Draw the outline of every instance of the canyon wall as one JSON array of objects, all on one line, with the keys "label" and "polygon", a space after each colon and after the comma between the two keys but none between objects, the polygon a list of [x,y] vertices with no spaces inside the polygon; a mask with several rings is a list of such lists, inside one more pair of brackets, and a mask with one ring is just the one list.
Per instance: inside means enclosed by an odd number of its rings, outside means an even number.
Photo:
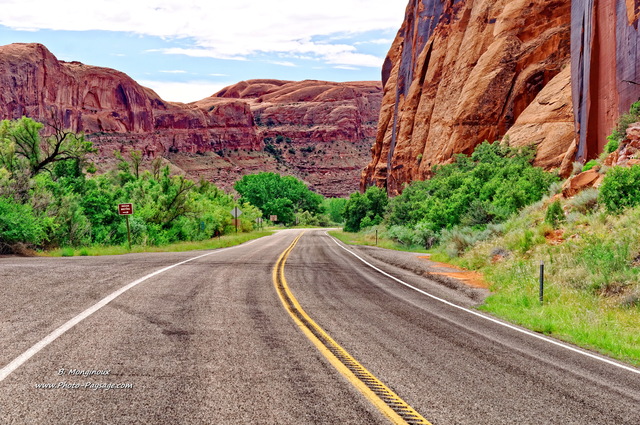
[{"label": "canyon wall", "polygon": [[484,141],[504,140],[515,146],[536,145],[539,150],[534,164],[549,169],[560,168],[561,175],[569,174],[573,160],[585,161],[599,155],[620,114],[628,111],[630,104],[640,98],[638,30],[639,0],[410,0],[404,21],[388,54],[383,70],[384,93],[376,141],[372,151],[372,160],[362,173],[361,190],[373,184],[386,188],[390,195],[398,194],[406,182],[429,178],[433,166],[451,162],[455,154],[472,152],[475,146]]},{"label": "canyon wall", "polygon": [[576,111],[575,121],[578,143],[577,159],[584,160],[596,157],[602,150],[620,115],[628,111],[631,104],[640,99],[640,34],[638,30],[638,18],[640,14],[640,0],[572,0],[572,40],[572,69],[573,103]]},{"label": "canyon wall", "polygon": [[0,48],[0,119],[13,119],[26,116],[45,122],[55,119],[72,131],[84,133],[101,151],[95,159],[99,169],[108,169],[115,164],[113,151],[141,150],[146,160],[160,156],[191,177],[211,180],[221,187],[228,188],[244,174],[271,171],[294,175],[304,180],[314,189],[327,196],[344,196],[357,189],[361,171],[369,159],[368,149],[375,139],[377,120],[383,90],[379,82],[334,83],[318,81],[295,82],[272,80],[256,80],[239,83],[203,100],[189,104],[166,102],[150,89],[141,86],[125,74],[116,70],[57,60],[45,46],[38,44],[11,44]]}]

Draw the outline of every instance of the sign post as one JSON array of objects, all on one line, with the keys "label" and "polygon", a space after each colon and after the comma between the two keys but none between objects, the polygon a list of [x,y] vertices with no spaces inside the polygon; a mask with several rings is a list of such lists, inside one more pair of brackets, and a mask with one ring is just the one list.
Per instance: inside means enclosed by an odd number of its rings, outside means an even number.
[{"label": "sign post", "polygon": [[127,230],[128,238],[128,242],[129,250],[131,250],[131,236],[129,219],[129,215],[133,215],[133,206],[130,202],[125,204],[119,204],[118,207],[118,211],[119,215],[124,215],[126,219]]},{"label": "sign post", "polygon": [[260,218],[256,218],[255,221],[257,223],[258,227],[258,229],[262,230],[263,228],[263,218],[259,217]]},{"label": "sign post", "polygon": [[539,283],[539,301],[541,305],[544,303],[544,261],[540,261]]},{"label": "sign post", "polygon": [[231,211],[231,215],[234,217],[235,229],[236,234],[238,231],[238,227],[239,217],[242,213],[242,211],[236,206]]}]

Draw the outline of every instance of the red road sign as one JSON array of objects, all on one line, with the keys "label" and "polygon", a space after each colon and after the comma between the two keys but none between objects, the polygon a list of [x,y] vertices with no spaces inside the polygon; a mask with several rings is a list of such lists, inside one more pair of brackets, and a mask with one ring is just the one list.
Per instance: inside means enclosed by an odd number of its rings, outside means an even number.
[{"label": "red road sign", "polygon": [[133,213],[133,206],[130,202],[125,204],[118,204],[118,211],[119,215],[132,215]]}]

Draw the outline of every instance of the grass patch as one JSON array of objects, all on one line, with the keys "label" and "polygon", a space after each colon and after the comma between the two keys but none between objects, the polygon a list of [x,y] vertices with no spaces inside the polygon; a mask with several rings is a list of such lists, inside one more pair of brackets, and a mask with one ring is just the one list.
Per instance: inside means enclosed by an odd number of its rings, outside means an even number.
[{"label": "grass patch", "polygon": [[378,246],[382,248],[400,251],[426,253],[430,251],[420,247],[403,245],[391,239],[383,237],[379,235],[377,245],[376,242],[376,237],[375,232],[362,232],[354,233],[337,230],[328,231],[328,233],[346,244],[353,245]]},{"label": "grass patch", "polygon": [[[479,309],[533,330],[604,354],[640,367],[640,230],[636,224],[640,218],[640,208],[628,209],[621,215],[606,214],[601,207],[593,211],[589,208],[571,212],[571,220],[561,223],[554,229],[545,222],[546,205],[539,205],[523,212],[505,223],[505,234],[477,243],[458,257],[452,257],[442,248],[431,258],[482,272],[489,283],[492,294]],[[538,283],[539,263],[545,261],[545,300],[542,306],[538,300]],[[562,202],[570,208],[576,201],[569,200]],[[508,253],[496,260],[495,252]]]},{"label": "grass patch", "polygon": [[179,252],[199,250],[207,250],[223,248],[238,245],[248,241],[266,236],[271,235],[273,231],[257,231],[252,232],[226,235],[221,237],[203,241],[189,242],[182,242],[160,246],[132,246],[130,251],[127,246],[99,246],[76,248],[78,249],[67,247],[39,253],[38,255],[56,257],[68,257],[77,255],[84,256],[120,255],[131,253],[154,252]]}]

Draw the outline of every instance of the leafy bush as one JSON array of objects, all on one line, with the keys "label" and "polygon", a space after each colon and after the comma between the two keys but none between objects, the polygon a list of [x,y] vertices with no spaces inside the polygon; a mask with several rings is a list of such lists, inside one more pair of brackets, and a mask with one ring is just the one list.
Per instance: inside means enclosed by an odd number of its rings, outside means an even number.
[{"label": "leafy bush", "polygon": [[392,226],[388,228],[387,232],[387,236],[392,239],[403,245],[408,246],[412,245],[413,239],[413,232],[409,229],[403,226],[395,225],[397,226]]},{"label": "leafy bush", "polygon": [[608,153],[608,154],[613,152],[617,150],[619,146],[619,140],[612,140],[610,139],[608,143],[605,145],[604,152]]},{"label": "leafy bush", "polygon": [[49,227],[52,224],[50,219],[37,217],[30,205],[23,205],[9,199],[4,198],[0,198],[0,252],[11,252],[11,245],[21,242],[35,245],[39,245],[45,241]]},{"label": "leafy bush", "polygon": [[564,212],[560,203],[561,202],[557,200],[550,204],[547,210],[545,218],[545,222],[550,224],[554,229],[557,228],[560,223],[565,221],[565,217]]},{"label": "leafy bush", "polygon": [[476,147],[472,156],[458,155],[455,162],[435,169],[433,178],[427,181],[410,183],[401,194],[391,201],[389,220],[391,225],[405,225],[411,227],[420,222],[429,223],[433,232],[438,232],[442,229],[450,229],[459,224],[483,227],[489,223],[503,221],[521,208],[539,200],[548,192],[550,185],[559,178],[531,165],[536,152],[531,148],[515,149],[498,143],[490,144],[486,142]]},{"label": "leafy bush", "polygon": [[599,189],[589,188],[577,193],[573,198],[568,201],[568,205],[570,206],[571,210],[576,211],[582,214],[587,214],[592,212],[598,208],[598,203]]},{"label": "leafy bush", "polygon": [[588,171],[589,170],[599,165],[599,164],[597,160],[589,160],[582,168],[582,172]]},{"label": "leafy bush", "polygon": [[439,234],[432,229],[433,226],[429,223],[421,222],[414,225],[412,239],[413,244],[418,245],[425,248],[430,248],[437,243],[439,238]]},{"label": "leafy bush", "polygon": [[372,226],[381,223],[385,214],[388,203],[388,199],[385,191],[375,185],[367,189],[363,195],[358,192],[352,193],[346,204],[344,210],[345,225],[344,230],[350,232],[357,232],[363,228]]},{"label": "leafy bush", "polygon": [[606,209],[610,212],[618,213],[627,207],[632,207],[640,204],[640,185],[637,184],[640,179],[640,166],[632,166],[631,168],[615,167],[609,170],[604,179],[600,190],[599,201],[605,205]]}]

